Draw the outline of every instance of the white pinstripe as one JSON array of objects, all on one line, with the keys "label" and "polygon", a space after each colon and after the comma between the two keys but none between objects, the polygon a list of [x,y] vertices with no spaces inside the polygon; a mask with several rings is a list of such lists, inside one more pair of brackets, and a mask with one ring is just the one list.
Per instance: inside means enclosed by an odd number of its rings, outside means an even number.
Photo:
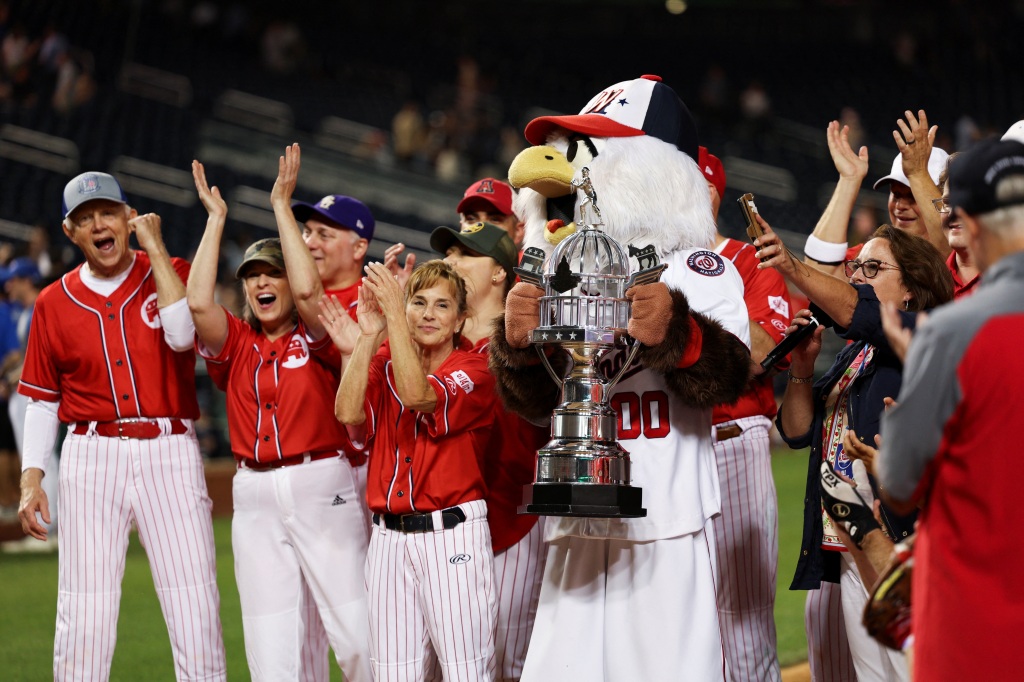
[{"label": "white pinstripe", "polygon": [[823,581],[819,590],[809,590],[805,604],[805,625],[808,644],[808,655],[812,682],[856,682],[857,678],[850,651],[844,622],[840,588],[838,584]]},{"label": "white pinstripe", "polygon": [[[378,526],[373,529],[366,565],[366,578],[369,600],[371,663],[375,679],[384,682],[419,682],[425,678],[431,643],[437,653],[445,680],[464,682],[494,679],[494,627],[496,600],[490,535],[486,521],[486,503],[479,500],[460,504],[468,519],[454,528],[424,533],[405,533]],[[463,563],[451,559],[461,554],[470,559]],[[434,512],[435,527],[440,528],[440,512]]]},{"label": "white pinstripe", "polygon": [[543,541],[543,518],[518,543],[494,555],[494,569],[498,592],[497,598],[498,602],[495,651],[497,680],[504,682],[518,680],[521,676],[536,616],[546,557],[546,547]]},{"label": "white pinstripe", "polygon": [[722,513],[713,520],[719,569],[717,577],[718,609],[730,678],[739,681],[777,681],[781,679],[774,616],[778,555],[777,498],[772,474],[769,431],[772,422],[762,415],[735,420],[744,429],[738,437],[714,443],[721,488]]},{"label": "white pinstripe", "polygon": [[150,562],[155,585],[171,641],[177,680],[226,680],[225,657],[221,634],[210,499],[207,492],[199,446],[192,431],[184,435],[168,435],[150,441],[69,434],[63,444],[60,477],[61,504],[58,517],[59,579],[54,662],[54,680],[108,680],[116,638],[118,609],[131,523],[134,519]]}]

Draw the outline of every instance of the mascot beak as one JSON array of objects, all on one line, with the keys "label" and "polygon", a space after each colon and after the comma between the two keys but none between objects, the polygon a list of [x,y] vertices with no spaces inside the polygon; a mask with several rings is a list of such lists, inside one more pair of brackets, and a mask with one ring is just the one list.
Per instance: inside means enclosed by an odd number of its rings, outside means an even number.
[{"label": "mascot beak", "polygon": [[565,196],[572,191],[571,184],[575,171],[563,154],[552,147],[543,145],[526,148],[516,156],[509,169],[509,183],[516,188],[528,187],[549,199]]},{"label": "mascot beak", "polygon": [[576,231],[576,226],[573,220],[576,196],[571,184],[575,170],[563,154],[551,146],[541,145],[528,148],[519,153],[511,164],[508,175],[510,184],[517,189],[526,187],[535,191],[547,199],[546,210],[548,219],[544,233],[545,240],[552,244],[556,244]]}]

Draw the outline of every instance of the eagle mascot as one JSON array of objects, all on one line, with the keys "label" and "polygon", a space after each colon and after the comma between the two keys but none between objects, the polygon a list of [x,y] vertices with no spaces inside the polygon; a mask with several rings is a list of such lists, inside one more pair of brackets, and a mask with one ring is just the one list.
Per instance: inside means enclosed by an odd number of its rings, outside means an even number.
[{"label": "eagle mascot", "polygon": [[[580,208],[576,190],[585,167],[596,194],[603,232],[634,252],[652,246],[666,268],[659,282],[634,286],[625,293],[632,303],[628,332],[642,347],[611,393],[610,402],[618,414],[618,439],[631,456],[633,485],[642,487],[646,519],[548,517],[545,532],[549,547],[535,626],[521,680],[528,682],[559,680],[724,680],[725,668],[716,604],[711,519],[721,508],[712,437],[711,407],[738,399],[750,374],[748,314],[743,301],[743,283],[733,264],[712,251],[715,228],[706,181],[697,165],[698,139],[692,116],[674,91],[654,75],[614,84],[591,99],[578,115],[540,117],[529,123],[524,134],[533,145],[516,157],[509,171],[516,213],[526,224],[525,244],[551,253],[556,243],[575,230]],[[540,288],[522,281],[508,294],[505,319],[496,323],[489,362],[506,406],[534,422],[549,418],[561,395],[529,342],[530,331],[539,325]]]}]

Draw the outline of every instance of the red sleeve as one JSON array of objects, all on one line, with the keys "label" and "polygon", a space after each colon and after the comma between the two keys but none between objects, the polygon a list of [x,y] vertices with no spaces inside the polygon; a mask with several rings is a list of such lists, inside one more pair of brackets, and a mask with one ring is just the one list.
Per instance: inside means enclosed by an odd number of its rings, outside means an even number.
[{"label": "red sleeve", "polygon": [[792,304],[786,283],[782,275],[773,269],[755,270],[749,278],[744,277],[744,300],[748,310],[749,317],[757,322],[772,338],[777,344],[784,336],[785,329],[790,325],[793,313]]},{"label": "red sleeve", "polygon": [[428,431],[434,438],[470,430],[492,423],[497,408],[493,377],[488,370],[486,358],[478,354],[459,352],[460,357],[455,363],[445,363],[440,371],[427,377],[438,399],[432,416],[428,421]]},{"label": "red sleeve", "polygon": [[387,365],[390,360],[390,354],[383,354],[379,351],[371,360],[368,372],[368,380],[364,402],[366,432],[363,444],[368,447],[373,435],[377,432],[376,424],[383,410],[383,400],[387,398],[385,394],[387,382]]},{"label": "red sleeve", "polygon": [[171,261],[174,268],[182,282],[187,284],[188,278],[190,273],[191,265],[188,261],[180,258],[172,258]]},{"label": "red sleeve", "polygon": [[55,356],[50,347],[50,340],[47,330],[47,322],[54,317],[42,295],[37,300],[29,335],[23,369],[18,388],[18,392],[31,398],[49,402],[55,402],[61,400],[61,395],[59,375],[54,362]]},{"label": "red sleeve", "polygon": [[225,312],[228,323],[228,330],[224,345],[219,354],[211,356],[206,348],[197,337],[195,344],[197,352],[205,360],[208,374],[215,385],[222,391],[226,391],[232,361],[235,356],[238,346],[243,342],[246,335],[245,330],[248,324],[234,316],[225,308]]}]

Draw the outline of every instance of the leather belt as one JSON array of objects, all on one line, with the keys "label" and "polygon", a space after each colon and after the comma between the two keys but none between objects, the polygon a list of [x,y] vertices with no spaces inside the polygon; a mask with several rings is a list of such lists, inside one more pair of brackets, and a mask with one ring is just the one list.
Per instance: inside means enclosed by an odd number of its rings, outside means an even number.
[{"label": "leather belt", "polygon": [[[96,434],[103,437],[126,439],[154,439],[163,435],[159,421],[155,419],[139,418],[127,418],[106,422],[96,422],[94,428]],[[188,424],[181,419],[170,418],[170,435],[180,435],[188,433]],[[73,424],[72,431],[75,435],[84,435],[88,433],[92,422],[80,421]]]},{"label": "leather belt", "polygon": [[298,455],[265,462],[259,462],[246,458],[238,459],[238,468],[258,471],[262,471],[297,465],[330,458],[336,458],[341,456],[340,452],[336,450],[328,450],[330,451],[309,452]]},{"label": "leather belt", "polygon": [[[408,533],[417,532],[429,532],[434,530],[432,513],[386,514],[375,513],[372,518],[375,525],[380,525],[381,521],[387,529]],[[443,529],[450,529],[455,527],[466,520],[465,512],[458,506],[441,510]]]},{"label": "leather belt", "polygon": [[720,442],[740,436],[744,429],[739,425],[735,423],[716,427],[716,440]]}]

